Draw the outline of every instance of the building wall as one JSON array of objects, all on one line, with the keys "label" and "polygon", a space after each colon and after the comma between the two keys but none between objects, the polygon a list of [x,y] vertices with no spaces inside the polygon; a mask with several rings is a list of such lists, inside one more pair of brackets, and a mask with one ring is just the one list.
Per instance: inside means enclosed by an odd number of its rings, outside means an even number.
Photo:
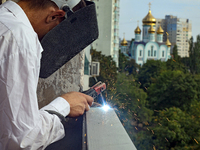
[{"label": "building wall", "polygon": [[189,51],[189,46],[188,42],[192,35],[192,24],[190,20],[188,19],[178,18],[175,16],[169,15],[167,15],[166,14],[165,19],[157,19],[157,25],[156,23],[157,28],[161,23],[161,25],[164,31],[165,32],[163,37],[163,41],[166,42],[167,38],[167,36],[166,32],[168,32],[169,35],[169,39],[172,45],[172,46],[177,45],[178,49],[178,54],[182,57],[187,57],[189,56],[188,49]]},{"label": "building wall", "polygon": [[101,53],[107,56],[111,56],[115,61],[118,66],[118,60],[119,40],[119,0],[91,0],[95,2],[96,6],[97,16],[99,31],[99,38],[92,44],[93,48],[97,50],[103,52]]},{"label": "building wall", "polygon": [[136,42],[131,42],[130,51],[131,49],[131,56],[134,60],[135,58],[136,63],[142,66],[143,64],[147,62],[147,60],[157,60],[166,61],[171,57],[169,51],[170,53],[170,47],[167,47],[164,42],[160,45],[156,42],[148,42],[145,44],[139,44]]},{"label": "building wall", "polygon": [[39,81],[37,91],[39,107],[41,108],[49,103],[54,99],[62,94],[72,91],[78,91],[82,90],[83,85],[84,67],[84,51],[81,52],[64,65],[57,71],[49,77],[45,79],[39,79]]},{"label": "building wall", "polygon": [[83,89],[84,91],[89,89],[90,88],[89,85],[89,78],[91,77],[90,73],[91,67],[91,63],[92,61],[90,52],[91,46],[88,46],[85,50],[84,56],[85,54],[84,59],[85,57],[84,64],[84,74],[83,85]]}]

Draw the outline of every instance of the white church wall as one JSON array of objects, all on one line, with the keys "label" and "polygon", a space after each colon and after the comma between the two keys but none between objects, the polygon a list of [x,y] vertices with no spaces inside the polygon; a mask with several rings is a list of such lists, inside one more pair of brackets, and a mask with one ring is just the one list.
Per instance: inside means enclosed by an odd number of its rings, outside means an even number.
[{"label": "white church wall", "polygon": [[160,58],[158,58],[162,60],[160,61],[166,61],[168,57],[168,49],[166,45],[161,45],[160,48]]},{"label": "white church wall", "polygon": [[145,61],[146,64],[147,59],[152,59],[156,60],[159,58],[157,57],[159,54],[159,50],[158,52],[159,48],[159,45],[155,42],[148,42],[145,47],[145,59],[144,57]]},{"label": "white church wall", "polygon": [[140,44],[136,46],[138,47],[134,48],[136,49],[136,58],[135,59],[137,64],[142,65],[143,65],[144,57],[144,53],[145,55],[144,51],[145,47],[144,49],[144,45]]}]

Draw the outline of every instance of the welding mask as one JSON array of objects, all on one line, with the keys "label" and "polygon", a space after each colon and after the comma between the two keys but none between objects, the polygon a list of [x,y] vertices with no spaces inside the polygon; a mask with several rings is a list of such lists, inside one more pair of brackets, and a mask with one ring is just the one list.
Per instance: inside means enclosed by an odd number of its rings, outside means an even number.
[{"label": "welding mask", "polygon": [[64,7],[67,12],[66,11],[66,16],[65,18],[61,23],[51,30],[45,35],[41,41],[41,44],[44,50],[42,53],[41,63],[40,74],[39,76],[42,78],[46,78],[48,77],[70,60],[76,55],[89,45],[95,40],[97,39],[99,34],[98,29],[96,14],[95,5],[93,2],[86,1],[87,6],[73,13],[69,8],[67,11],[66,7]]}]

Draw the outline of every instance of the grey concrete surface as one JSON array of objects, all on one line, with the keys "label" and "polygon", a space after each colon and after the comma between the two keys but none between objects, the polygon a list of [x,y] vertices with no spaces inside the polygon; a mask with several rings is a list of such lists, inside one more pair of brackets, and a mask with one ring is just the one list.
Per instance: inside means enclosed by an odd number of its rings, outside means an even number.
[{"label": "grey concrete surface", "polygon": [[37,93],[39,106],[40,108],[48,104],[49,103],[57,97],[65,93],[73,91],[78,91],[82,88],[83,84],[84,68],[84,50],[78,54],[53,74],[49,77],[45,79],[40,78],[39,82],[38,83]]},{"label": "grey concrete surface", "polygon": [[114,110],[112,109],[107,110],[109,111],[105,111],[101,108],[100,107],[96,108],[91,108],[86,114],[87,134],[87,138],[88,150],[137,150],[121,123]]}]

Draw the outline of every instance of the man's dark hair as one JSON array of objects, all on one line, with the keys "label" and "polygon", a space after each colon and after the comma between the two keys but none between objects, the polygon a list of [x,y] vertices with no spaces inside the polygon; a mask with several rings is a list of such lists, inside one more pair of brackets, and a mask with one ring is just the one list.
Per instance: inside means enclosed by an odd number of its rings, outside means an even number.
[{"label": "man's dark hair", "polygon": [[55,3],[50,0],[18,0],[20,1],[27,2],[30,9],[44,9],[51,6],[56,7],[58,7]]}]

